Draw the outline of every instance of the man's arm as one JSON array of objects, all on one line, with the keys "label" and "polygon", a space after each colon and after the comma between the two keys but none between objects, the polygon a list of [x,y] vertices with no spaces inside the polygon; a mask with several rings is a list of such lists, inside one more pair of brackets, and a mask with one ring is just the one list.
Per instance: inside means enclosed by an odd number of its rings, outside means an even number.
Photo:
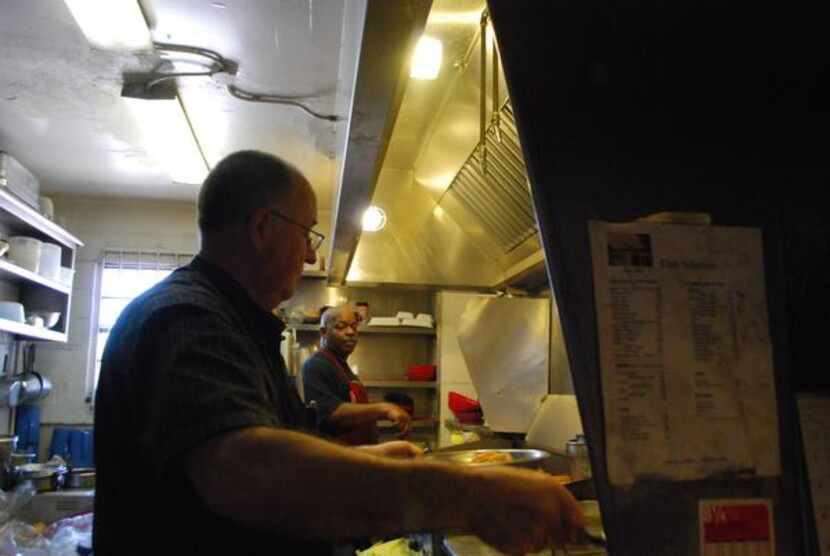
[{"label": "man's arm", "polygon": [[384,419],[394,422],[402,432],[407,432],[411,418],[407,412],[395,404],[385,402],[364,404],[354,403],[342,403],[329,415],[326,424],[335,430],[349,430],[359,426],[372,423]]},{"label": "man's arm", "polygon": [[340,539],[431,530],[467,530],[479,535],[483,540],[511,554],[540,549],[553,539],[564,539],[582,526],[582,517],[574,499],[549,476],[542,473],[504,468],[472,468],[419,460],[402,460],[378,457],[295,432],[264,427],[241,429],[210,439],[187,453],[184,460],[186,473],[207,506],[217,513],[250,526],[303,538]]}]

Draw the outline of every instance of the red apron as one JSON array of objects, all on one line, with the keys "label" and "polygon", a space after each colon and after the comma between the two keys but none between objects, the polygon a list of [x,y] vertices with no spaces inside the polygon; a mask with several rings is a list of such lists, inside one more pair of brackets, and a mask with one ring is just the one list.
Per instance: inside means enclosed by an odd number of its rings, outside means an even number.
[{"label": "red apron", "polygon": [[[319,353],[327,359],[339,372],[340,378],[346,382],[349,388],[351,403],[365,404],[370,402],[365,387],[354,376],[348,367],[344,366],[340,359],[325,348],[320,348]],[[341,433],[335,436],[336,440],[344,444],[351,445],[377,444],[378,440],[378,433],[376,423],[369,423]]]}]

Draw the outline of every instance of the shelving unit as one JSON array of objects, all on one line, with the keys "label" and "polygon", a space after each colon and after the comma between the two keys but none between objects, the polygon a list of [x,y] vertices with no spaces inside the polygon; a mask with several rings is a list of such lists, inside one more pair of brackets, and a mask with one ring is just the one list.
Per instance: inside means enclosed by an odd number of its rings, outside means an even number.
[{"label": "shelving unit", "polygon": [[[435,364],[437,328],[390,326],[369,326],[364,324],[358,331],[359,342],[356,350],[348,362],[358,373],[361,381],[368,391],[370,402],[383,401],[386,394],[392,392],[405,393],[413,399],[415,415],[410,431],[410,437],[431,446],[437,446],[439,423],[440,386],[438,381],[410,381],[404,377],[409,364]],[[385,287],[381,285],[371,287],[329,286],[323,278],[326,273],[314,273],[306,271],[293,297],[284,307],[286,314],[307,314],[327,305],[335,305],[348,300],[353,303],[366,302],[372,315],[394,315],[399,311],[435,314],[435,291]],[[319,343],[319,324],[315,322],[287,323],[286,330],[293,332],[291,354],[309,353],[308,349]],[[382,439],[392,439],[397,433],[397,428],[390,423],[379,422]],[[301,357],[292,355],[290,359],[295,370],[302,364]]]},{"label": "shelving unit", "polygon": [[415,381],[401,380],[362,380],[363,385],[369,388],[395,388],[428,389],[434,389],[438,388],[438,383],[436,382]]},{"label": "shelving unit", "polygon": [[0,278],[18,283],[23,283],[27,282],[41,285],[63,294],[69,294],[72,288],[70,287],[46,278],[14,264],[6,258],[0,257]]},{"label": "shelving unit", "polygon": [[[373,334],[404,335],[435,336],[436,332],[434,328],[402,327],[396,327],[364,326],[359,329],[359,335]],[[286,328],[300,332],[319,332],[319,324],[289,324]]]},{"label": "shelving unit", "polygon": [[45,340],[62,342],[66,342],[66,334],[41,327],[36,327],[21,323],[4,319],[0,319],[0,330],[8,332],[28,339],[39,340]]},{"label": "shelving unit", "polygon": [[[422,417],[418,418],[414,418],[410,423],[410,431],[432,430],[436,428],[439,422],[438,418],[428,417],[425,418]],[[382,431],[389,429],[397,430],[397,427],[394,422],[384,420],[377,423],[379,429]]]},{"label": "shelving unit", "polygon": [[[19,266],[7,258],[0,256],[0,300],[21,302],[27,312],[33,310],[58,312],[62,315],[52,330],[0,318],[0,331],[8,332],[21,339],[66,342],[71,304],[71,285],[66,285],[44,277]],[[6,238],[14,236],[27,236],[58,245],[61,249],[61,266],[75,269],[75,255],[77,248],[83,245],[80,240],[9,192],[5,187],[0,186],[0,236]]]}]

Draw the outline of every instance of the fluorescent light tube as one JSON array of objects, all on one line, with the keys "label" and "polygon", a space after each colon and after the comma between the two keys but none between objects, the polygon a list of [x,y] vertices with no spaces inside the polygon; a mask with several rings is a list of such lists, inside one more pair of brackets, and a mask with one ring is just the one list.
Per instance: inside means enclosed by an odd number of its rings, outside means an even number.
[{"label": "fluorescent light tube", "polygon": [[95,46],[107,50],[148,50],[152,48],[152,42],[147,24],[137,0],[64,0],[77,24],[89,42]]},{"label": "fluorescent light tube", "polygon": [[193,184],[202,184],[208,172],[207,166],[199,148],[178,96],[172,99],[146,99],[122,97],[132,112],[143,134],[145,143],[151,154],[167,171],[174,182]]},{"label": "fluorescent light tube", "polygon": [[422,36],[419,40],[416,46],[412,61],[410,76],[416,79],[432,80],[437,78],[440,71],[442,59],[442,44],[440,40],[427,36]]}]

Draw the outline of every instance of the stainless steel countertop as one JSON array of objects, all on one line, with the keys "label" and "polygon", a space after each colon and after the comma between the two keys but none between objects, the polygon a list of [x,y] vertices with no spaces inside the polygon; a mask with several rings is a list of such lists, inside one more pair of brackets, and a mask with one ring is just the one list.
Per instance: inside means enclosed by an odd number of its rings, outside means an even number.
[{"label": "stainless steel countertop", "polygon": [[[462,535],[448,535],[443,539],[444,549],[452,556],[505,556],[503,553],[487,545],[477,537],[473,535]],[[605,556],[607,553],[602,548],[586,547],[569,547],[567,553],[564,549],[559,549],[555,551],[548,549],[530,554],[527,556]]]}]

